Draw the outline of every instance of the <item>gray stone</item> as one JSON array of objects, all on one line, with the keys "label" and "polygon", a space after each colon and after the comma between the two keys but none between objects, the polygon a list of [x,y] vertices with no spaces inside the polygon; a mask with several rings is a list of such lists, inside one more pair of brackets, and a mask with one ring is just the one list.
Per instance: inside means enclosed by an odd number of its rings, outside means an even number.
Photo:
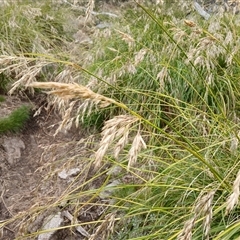
[{"label": "gray stone", "polygon": [[102,191],[99,193],[99,197],[102,199],[106,199],[111,197],[111,196],[114,191],[115,189],[116,191],[116,186],[120,185],[120,181],[118,180],[114,180],[113,182],[104,187]]},{"label": "gray stone", "polygon": [[59,174],[58,172],[58,176],[62,179],[67,179],[77,175],[80,173],[80,169],[78,168],[74,168],[67,170],[66,169],[62,170]]},{"label": "gray stone", "polygon": [[[61,216],[61,212],[56,213],[58,214],[48,216],[43,227],[43,230],[47,231],[42,233],[38,236],[38,240],[50,240],[52,236],[58,229],[60,227],[64,220]],[[52,230],[52,231],[49,230],[53,229]]]},{"label": "gray stone", "polygon": [[23,141],[20,138],[16,137],[8,137],[10,138],[5,138],[2,145],[6,153],[8,163],[11,165],[12,165],[18,162],[21,158],[21,150],[24,149],[25,149],[25,145]]}]

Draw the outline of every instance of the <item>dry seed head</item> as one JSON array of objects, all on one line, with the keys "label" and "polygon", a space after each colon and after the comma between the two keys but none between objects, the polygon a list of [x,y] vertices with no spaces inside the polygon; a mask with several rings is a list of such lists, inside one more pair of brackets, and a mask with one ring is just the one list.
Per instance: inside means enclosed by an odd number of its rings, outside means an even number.
[{"label": "dry seed head", "polygon": [[182,231],[178,237],[179,240],[191,240],[192,238],[192,232],[195,225],[195,222],[199,216],[205,216],[205,217],[203,221],[204,234],[205,238],[203,239],[209,239],[210,227],[211,222],[212,218],[212,204],[215,191],[210,191],[210,192],[204,195],[201,192],[196,202],[196,204],[194,208],[194,217],[189,220],[186,222]]},{"label": "dry seed head", "polygon": [[73,82],[73,80],[72,71],[69,69],[65,69],[59,73],[55,78],[54,81],[57,82],[69,83]]},{"label": "dry seed head", "polygon": [[130,126],[139,120],[136,117],[127,115],[119,115],[107,121],[106,121],[101,133],[102,137],[99,147],[95,155],[95,167],[99,167],[101,163],[103,158],[110,146],[113,142],[115,138],[120,138],[120,139],[115,148],[115,156],[119,157],[118,156],[120,152],[125,145],[127,141],[128,133]]},{"label": "dry seed head", "polygon": [[[74,121],[77,127],[79,123],[80,112],[89,114],[92,110],[94,108],[98,106],[103,108],[113,103],[117,103],[112,99],[108,98],[96,93],[95,93],[88,88],[81,85],[75,84],[66,83],[52,82],[32,82],[28,86],[32,87],[48,89],[49,87],[55,89],[47,93],[58,95],[57,96],[63,98],[61,99],[57,98],[53,101],[50,102],[57,105],[60,112],[63,117],[63,119],[61,123],[56,131],[55,135],[63,129],[67,130],[70,129]],[[75,106],[79,103],[79,99],[84,99],[83,103],[76,110]],[[63,77],[70,72],[66,71],[59,76],[59,78],[63,78]],[[71,114],[74,110],[75,117],[71,117]],[[73,102],[73,100],[69,103],[68,99],[75,99]]]},{"label": "dry seed head", "polygon": [[96,93],[90,90],[90,89],[78,84],[63,83],[51,82],[34,82],[28,85],[29,87],[40,88],[46,89],[53,88],[54,90],[48,92],[49,94],[53,94],[58,96],[64,99],[91,99],[94,103],[99,103],[100,107],[106,107],[113,103],[116,103],[116,101],[112,99],[106,97],[102,95]]},{"label": "dry seed head", "polygon": [[240,170],[239,170],[236,178],[233,184],[233,191],[229,198],[228,199],[226,205],[226,214],[230,214],[228,213],[233,210],[233,209],[238,203],[239,196],[240,192]]},{"label": "dry seed head", "polygon": [[136,53],[134,63],[135,66],[139,64],[139,63],[143,61],[144,57],[147,52],[147,49],[141,49],[140,51]]},{"label": "dry seed head", "polygon": [[129,130],[129,126],[127,126],[125,130],[124,128],[124,132],[123,135],[119,140],[115,147],[114,152],[114,156],[117,160],[120,153],[126,145],[128,142]]},{"label": "dry seed head", "polygon": [[186,37],[186,32],[184,30],[177,28],[175,28],[175,27],[168,30],[173,31],[174,35],[175,36],[173,36],[175,41],[180,42],[185,35]]},{"label": "dry seed head", "polygon": [[99,236],[102,239],[107,239],[109,238],[109,234],[113,233],[114,229],[114,225],[116,220],[115,221],[116,216],[116,213],[111,213],[106,215],[104,220],[103,221],[96,229],[95,233],[90,236],[89,240],[95,240],[99,239]]},{"label": "dry seed head", "polygon": [[143,30],[144,33],[147,32],[150,26],[147,22],[144,27],[144,32]]},{"label": "dry seed head", "polygon": [[0,3],[1,8],[3,6],[9,6],[10,5],[10,1],[8,0],[2,0]]},{"label": "dry seed head", "polygon": [[134,47],[135,40],[128,34],[118,30],[114,30],[117,32],[121,35],[123,41],[125,41],[128,45],[130,49],[133,45]]},{"label": "dry seed head", "polygon": [[196,204],[194,210],[195,214],[198,216],[202,214],[204,215],[209,209],[209,208],[211,205],[215,191],[212,191],[204,195],[200,194],[196,202]]},{"label": "dry seed head", "polygon": [[208,240],[209,238],[211,224],[212,218],[212,205],[213,199],[215,192],[216,191],[211,191],[203,197],[202,201],[205,202],[203,210],[203,214],[205,215],[204,221],[203,219],[204,233],[205,239]]},{"label": "dry seed head", "polygon": [[35,81],[36,81],[36,77],[40,72],[41,71],[43,66],[41,65],[37,66],[37,65],[30,67],[27,67],[20,72],[16,77],[19,80],[13,83],[11,90],[10,89],[9,94],[12,94],[16,89],[22,85],[24,85],[26,86],[30,84]]},{"label": "dry seed head", "polygon": [[126,68],[127,72],[129,72],[131,74],[136,74],[137,71],[135,67],[132,63],[128,63],[127,65],[126,63]]},{"label": "dry seed head", "polygon": [[14,75],[16,79],[19,79],[12,85],[12,89],[8,93],[11,94],[19,87],[25,85],[25,86],[36,80],[36,76],[40,73],[45,66],[49,65],[49,62],[43,61],[45,60],[36,61],[36,59],[18,56],[14,56],[14,53],[13,56],[5,55],[1,55],[0,58],[0,73],[4,72],[8,74]]},{"label": "dry seed head", "polygon": [[184,22],[187,26],[191,27],[195,27],[197,25],[192,21],[188,20],[184,20]]},{"label": "dry seed head", "polygon": [[232,154],[235,155],[237,153],[238,145],[239,142],[238,137],[232,137],[231,142],[230,149],[229,149]]},{"label": "dry seed head", "polygon": [[170,82],[171,80],[169,74],[168,68],[164,66],[161,71],[157,74],[157,79],[159,80],[160,90],[163,90],[165,87],[165,82],[169,81]]},{"label": "dry seed head", "polygon": [[231,44],[233,41],[233,35],[231,31],[228,31],[225,38],[224,43],[226,45]]},{"label": "dry seed head", "polygon": [[72,102],[66,105],[68,105],[67,109],[64,105],[65,105],[64,102],[60,101],[58,101],[58,107],[60,108],[61,105],[64,104],[62,108],[62,110],[64,109],[64,111],[61,112],[62,116],[62,120],[61,123],[55,132],[54,136],[55,136],[61,131],[64,129],[65,131],[69,131],[67,130],[71,129],[74,120],[75,119],[71,117],[71,114],[74,108],[76,103],[78,103],[77,99],[76,101],[72,101]]},{"label": "dry seed head", "polygon": [[180,234],[178,235],[177,239],[180,240],[191,240],[192,238],[192,232],[194,228],[195,224],[195,220],[196,220],[194,216],[193,218],[192,218],[189,220],[185,222],[184,227]]},{"label": "dry seed head", "polygon": [[203,215],[201,216],[205,216],[204,220],[203,221],[204,235],[207,240],[209,239],[210,227],[211,222],[212,218],[212,204],[215,191],[211,191],[203,196],[201,193],[197,200],[194,211],[195,216],[197,217]]},{"label": "dry seed head", "polygon": [[127,170],[129,170],[132,165],[136,163],[138,155],[138,154],[141,150],[142,148],[145,149],[147,148],[147,146],[142,137],[140,133],[140,131],[139,130],[133,141],[132,145],[128,154],[129,156],[129,158]]},{"label": "dry seed head", "polygon": [[95,1],[93,0],[89,0],[86,10],[86,14],[85,23],[86,25],[86,23],[89,19],[91,16],[95,5]]},{"label": "dry seed head", "polygon": [[122,37],[122,41],[123,40],[127,43],[131,43],[136,41],[128,34],[118,30],[116,30]]},{"label": "dry seed head", "polygon": [[42,13],[41,8],[33,8],[29,6],[27,8],[23,10],[23,13],[26,18],[30,20],[34,19],[36,17],[42,16]]},{"label": "dry seed head", "polygon": [[233,60],[235,56],[239,51],[239,44],[235,45],[237,46],[232,47],[232,51],[231,52],[227,54],[227,58],[226,59],[227,66],[231,66],[231,65],[233,62]]},{"label": "dry seed head", "polygon": [[155,3],[156,1],[156,5],[163,5],[164,4],[164,0],[156,0]]}]

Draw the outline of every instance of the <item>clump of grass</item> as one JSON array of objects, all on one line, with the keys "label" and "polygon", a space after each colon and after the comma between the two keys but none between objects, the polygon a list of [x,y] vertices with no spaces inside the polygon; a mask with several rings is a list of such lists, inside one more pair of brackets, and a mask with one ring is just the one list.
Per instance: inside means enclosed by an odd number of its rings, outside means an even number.
[{"label": "clump of grass", "polygon": [[107,119],[108,121],[109,115],[110,110],[102,111],[104,110],[96,110],[94,111],[93,111],[89,114],[84,114],[80,120],[83,125],[84,128],[87,129],[93,129],[93,128],[98,131],[101,131],[102,127],[103,129],[104,123]]},{"label": "clump of grass", "polygon": [[4,94],[8,91],[9,83],[11,83],[11,78],[7,76],[7,75],[2,72],[1,74],[0,72],[0,94]]},{"label": "clump of grass", "polygon": [[[128,23],[117,25],[114,30],[102,31],[99,36],[111,36],[111,41],[98,42],[103,48],[94,52],[96,61],[89,69],[102,78],[96,88],[103,94],[124,103],[128,108],[142,116],[142,130],[147,140],[147,148],[142,150],[138,157],[139,164],[136,168],[125,166],[130,158],[126,150],[121,156],[120,164],[116,159],[114,163],[131,172],[145,183],[140,184],[136,192],[116,196],[117,202],[113,208],[129,207],[127,211],[123,211],[124,221],[128,220],[128,225],[137,226],[138,232],[132,232],[120,224],[114,239],[118,236],[122,239],[128,239],[132,237],[141,237],[141,239],[175,239],[178,235],[184,239],[218,236],[223,236],[217,226],[219,219],[223,225],[221,229],[225,228],[229,219],[220,213],[226,203],[226,196],[222,193],[231,191],[230,186],[233,180],[230,176],[232,172],[236,172],[237,159],[239,155],[238,144],[238,134],[239,100],[239,90],[238,74],[239,63],[238,50],[234,51],[237,39],[233,37],[233,33],[238,29],[237,16],[233,17],[227,14],[219,13],[217,22],[214,17],[208,22],[204,21],[198,16],[193,14],[190,21],[181,21],[173,15],[168,14],[158,17],[144,7],[145,15],[140,13],[136,10],[125,15]],[[207,185],[210,194],[204,204],[202,214],[206,216],[203,223],[205,234],[201,230],[202,226],[195,216],[188,223],[188,228],[183,226],[183,236],[179,228],[191,213],[190,209],[197,197]],[[234,184],[234,194],[229,198],[227,212],[230,204],[235,205],[239,189],[237,179]],[[230,17],[232,25],[232,30],[226,27]],[[218,25],[220,30],[215,31],[214,25]],[[122,185],[123,191],[130,186]],[[127,109],[119,109],[120,114]],[[102,142],[107,136],[103,135]],[[154,20],[149,22],[148,17]],[[108,131],[104,126],[103,131]],[[213,202],[218,202],[216,207]],[[134,22],[128,24],[134,18]],[[126,145],[130,148],[132,144]],[[104,156],[108,159],[105,152]]]},{"label": "clump of grass", "polygon": [[1,95],[0,96],[0,102],[4,102],[5,101],[5,97]]},{"label": "clump of grass", "polygon": [[[87,182],[96,180],[100,176],[106,176],[101,186],[87,191],[83,183],[81,191],[76,187],[77,196],[71,192],[66,193],[66,199],[73,199],[89,196],[94,207],[93,199],[99,198],[101,191],[107,183],[117,179],[121,183],[116,186],[112,186],[111,190],[116,190],[108,197],[109,204],[103,203],[107,214],[101,216],[101,222],[91,222],[94,237],[104,229],[107,233],[111,232],[109,239],[128,239],[132,238],[147,239],[213,239],[231,239],[238,228],[237,214],[238,210],[234,208],[238,202],[239,192],[239,137],[239,105],[240,101],[239,84],[239,54],[238,39],[235,33],[239,31],[238,18],[221,13],[207,22],[201,19],[199,15],[192,14],[190,20],[183,21],[177,17],[171,9],[163,15],[157,15],[140,5],[140,9],[135,9],[127,11],[123,20],[116,23],[113,28],[96,32],[96,47],[89,58],[93,60],[93,64],[85,69],[74,63],[48,58],[49,62],[67,65],[69,71],[61,72],[57,82],[49,82],[21,81],[29,87],[51,89],[49,93],[61,98],[55,101],[64,115],[61,127],[71,126],[73,119],[70,113],[77,109],[75,119],[78,125],[81,113],[85,116],[90,116],[96,109],[100,111],[106,107],[112,107],[102,129],[100,142],[94,154],[95,175]],[[69,83],[72,69],[90,74],[88,86]],[[106,169],[110,164],[113,170],[110,174]],[[76,213],[83,206],[73,206]],[[177,3],[182,4],[186,7],[186,0]],[[111,224],[110,231],[104,224]],[[228,27],[231,19],[231,28]]]},{"label": "clump of grass", "polygon": [[[68,37],[64,32],[63,28],[64,12],[64,8],[59,9],[50,1],[45,1],[38,4],[34,4],[30,2],[23,1],[19,1],[18,4],[11,2],[0,9],[1,15],[1,25],[2,53],[5,54],[7,53],[16,54],[20,52],[24,53],[37,52],[48,52],[54,49],[56,50],[60,44],[64,45],[64,38],[67,39]],[[10,24],[6,24],[7,21]],[[7,40],[11,39],[11,41]]]},{"label": "clump of grass", "polygon": [[30,116],[30,107],[28,106],[22,106],[17,109],[13,111],[10,115],[3,118],[0,118],[0,134],[3,134],[9,132],[17,132],[24,128],[25,125],[28,120],[29,120]]}]

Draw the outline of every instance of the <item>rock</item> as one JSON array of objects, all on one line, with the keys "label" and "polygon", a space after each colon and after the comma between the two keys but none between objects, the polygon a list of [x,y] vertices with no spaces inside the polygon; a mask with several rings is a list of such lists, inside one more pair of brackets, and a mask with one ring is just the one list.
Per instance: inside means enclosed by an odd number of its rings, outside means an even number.
[{"label": "rock", "polygon": [[80,173],[80,169],[78,168],[74,168],[67,170],[66,169],[62,170],[59,174],[58,172],[58,176],[62,179],[67,179],[75,176],[79,174]]},{"label": "rock", "polygon": [[90,236],[90,235],[84,228],[79,225],[77,225],[78,223],[76,220],[74,223],[74,217],[67,211],[63,211],[62,214],[63,216],[69,219],[72,223],[72,224],[76,225],[75,227],[77,231],[78,232],[82,235],[89,238]]},{"label": "rock", "polygon": [[198,6],[197,7],[198,8],[201,7],[202,10],[199,11],[204,11],[204,17],[200,12],[200,16],[201,15],[206,19],[206,14],[210,14],[220,12],[218,11],[227,12],[238,13],[239,11],[240,5],[238,0],[231,0],[233,1],[227,0],[193,0],[195,7],[196,10],[199,12],[196,8],[196,4],[200,6]]},{"label": "rock", "polygon": [[115,189],[116,191],[116,185],[117,187],[120,183],[120,181],[118,180],[114,180],[113,182],[104,187],[102,191],[100,192],[99,197],[102,199],[106,199],[110,198],[112,194],[114,191]]},{"label": "rock", "polygon": [[21,158],[21,150],[24,149],[25,149],[25,145],[23,141],[20,138],[16,137],[8,137],[10,138],[5,138],[2,145],[6,153],[8,163],[11,165],[16,164]]},{"label": "rock", "polygon": [[205,18],[205,20],[208,20],[210,18],[210,14],[205,11],[197,2],[194,2],[194,6],[196,10],[201,16]]},{"label": "rock", "polygon": [[38,236],[38,240],[50,240],[52,236],[57,230],[60,227],[64,220],[61,216],[61,212],[58,212],[58,213],[54,215],[50,215],[47,219],[43,227],[43,230],[48,230],[52,229],[54,230],[42,233]]},{"label": "rock", "polygon": [[101,29],[110,28],[111,26],[111,24],[109,23],[103,22],[98,24],[97,23],[96,28]]}]

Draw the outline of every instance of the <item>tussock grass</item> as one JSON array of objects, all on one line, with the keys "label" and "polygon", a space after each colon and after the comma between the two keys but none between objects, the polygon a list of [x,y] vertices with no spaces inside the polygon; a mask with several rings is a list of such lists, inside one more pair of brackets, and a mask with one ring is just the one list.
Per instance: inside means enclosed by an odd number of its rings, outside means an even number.
[{"label": "tussock grass", "polygon": [[[93,39],[94,43],[87,53],[89,64],[84,63],[84,67],[77,63],[50,54],[35,54],[30,66],[31,56],[13,57],[13,61],[7,55],[2,71],[17,72],[24,66],[26,70],[15,84],[13,90],[22,85],[33,88],[51,89],[48,93],[56,96],[50,101],[56,104],[64,117],[60,128],[70,128],[74,123],[78,126],[81,119],[85,121],[97,112],[109,111],[100,135],[100,141],[95,143],[95,152],[87,159],[93,166],[94,175],[81,184],[76,183],[84,172],[83,170],[62,197],[55,202],[54,206],[61,204],[63,199],[71,200],[74,213],[79,213],[84,206],[101,206],[105,209],[98,219],[88,223],[91,234],[90,240],[100,237],[113,239],[235,239],[239,225],[237,218],[238,213],[239,181],[239,87],[239,46],[238,42],[239,16],[229,13],[219,12],[206,21],[192,11],[188,1],[180,1],[176,3],[182,8],[181,14],[177,14],[175,8],[169,8],[169,2],[165,1],[156,6],[147,8],[135,2],[134,8],[126,11],[120,21],[113,22],[113,27],[95,31]],[[53,63],[64,68],[53,81],[38,82],[36,78],[29,78],[27,72],[34,69],[42,69],[43,63]],[[97,179],[101,179],[101,186],[87,189],[88,185]],[[90,0],[87,15],[89,19],[95,3]],[[108,190],[108,197],[102,201],[100,196],[104,190]],[[76,77],[76,73],[85,78],[81,81]],[[28,60],[28,65],[19,64]],[[108,185],[116,180],[118,184]]]},{"label": "tussock grass", "polygon": [[5,97],[0,95],[0,102],[4,102],[5,101]]},{"label": "tussock grass", "polygon": [[22,106],[15,110],[8,116],[0,118],[0,134],[3,134],[9,132],[15,132],[19,131],[24,128],[25,125],[27,121],[30,117],[30,107],[28,106]]}]

